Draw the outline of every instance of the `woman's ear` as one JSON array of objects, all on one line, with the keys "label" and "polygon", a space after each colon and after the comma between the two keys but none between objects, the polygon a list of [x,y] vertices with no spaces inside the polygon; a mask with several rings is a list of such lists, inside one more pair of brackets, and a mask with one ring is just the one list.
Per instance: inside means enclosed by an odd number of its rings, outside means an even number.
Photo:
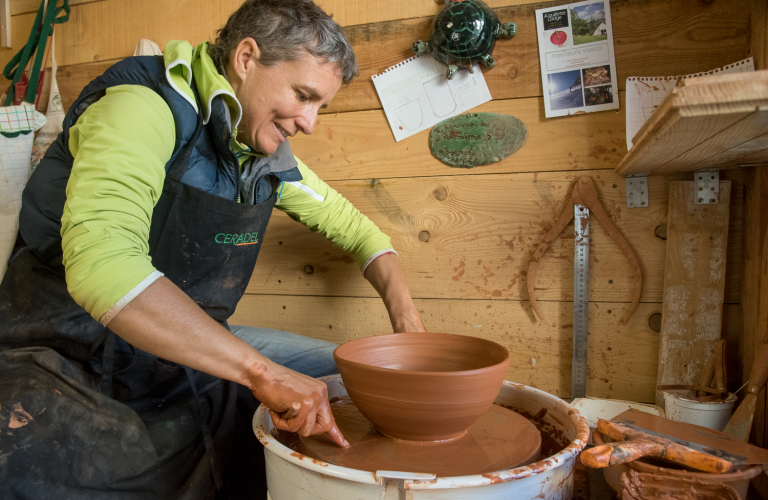
[{"label": "woman's ear", "polygon": [[260,54],[259,47],[253,38],[247,37],[240,41],[233,52],[231,60],[231,70],[240,82],[244,81],[248,72],[258,61]]}]

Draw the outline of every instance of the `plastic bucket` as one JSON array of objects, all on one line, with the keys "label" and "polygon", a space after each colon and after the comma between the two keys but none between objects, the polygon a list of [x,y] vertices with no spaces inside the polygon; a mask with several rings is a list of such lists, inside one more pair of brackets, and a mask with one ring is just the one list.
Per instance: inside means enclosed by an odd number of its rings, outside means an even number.
[{"label": "plastic bucket", "polygon": [[664,391],[665,410],[667,418],[676,421],[698,425],[719,431],[724,429],[731,415],[733,407],[737,399],[732,392],[725,400],[713,402],[701,402],[683,397],[689,391]]}]

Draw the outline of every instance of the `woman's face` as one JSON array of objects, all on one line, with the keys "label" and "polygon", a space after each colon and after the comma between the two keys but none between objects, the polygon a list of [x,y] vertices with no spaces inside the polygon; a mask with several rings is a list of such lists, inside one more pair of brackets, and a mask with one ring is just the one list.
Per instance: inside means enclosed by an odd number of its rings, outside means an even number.
[{"label": "woman's face", "polygon": [[236,95],[242,106],[243,115],[238,128],[238,140],[255,150],[265,154],[273,154],[282,142],[298,133],[312,134],[319,110],[327,107],[341,86],[342,78],[339,64],[322,61],[303,50],[297,61],[281,61],[268,67],[258,63],[258,49],[253,42],[254,50],[249,54],[247,49],[241,53],[242,42],[235,52],[234,69],[238,77],[238,82],[232,82]]}]

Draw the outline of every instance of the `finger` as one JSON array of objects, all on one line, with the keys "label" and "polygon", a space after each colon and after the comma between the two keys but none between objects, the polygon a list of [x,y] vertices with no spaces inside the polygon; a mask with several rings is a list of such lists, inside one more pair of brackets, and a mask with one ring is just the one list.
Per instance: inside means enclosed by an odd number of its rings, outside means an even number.
[{"label": "finger", "polygon": [[349,443],[344,437],[338,427],[334,423],[331,429],[326,432],[327,436],[335,443],[342,448],[346,448],[350,447]]},{"label": "finger", "polygon": [[312,406],[309,410],[298,432],[302,436],[309,436],[318,432],[313,432],[316,426],[316,422],[318,414],[316,406]]},{"label": "finger", "polygon": [[339,446],[343,448],[349,447],[349,443],[344,437],[337,425],[336,425],[334,417],[329,405],[326,400],[319,410],[317,417],[317,424],[315,427],[314,433],[319,433],[324,432]]}]

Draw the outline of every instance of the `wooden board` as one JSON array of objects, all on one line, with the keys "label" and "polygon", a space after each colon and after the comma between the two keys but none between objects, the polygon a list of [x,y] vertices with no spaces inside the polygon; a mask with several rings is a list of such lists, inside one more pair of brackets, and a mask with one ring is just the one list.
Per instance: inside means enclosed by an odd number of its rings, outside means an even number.
[{"label": "wooden board", "polygon": [[[661,343],[659,354],[658,384],[695,384],[704,365],[713,352],[714,343],[721,338],[722,316],[726,270],[726,261],[729,225],[729,210],[731,195],[731,182],[720,181],[720,203],[712,205],[694,205],[694,186],[692,181],[670,182],[666,255],[664,273],[664,290],[662,314]],[[663,405],[663,393],[657,392],[657,404]]]},{"label": "wooden board", "polygon": [[[707,6],[693,0],[681,2],[641,2],[630,0],[612,3],[612,18],[616,35],[615,44],[619,87],[623,90],[627,76],[692,73],[731,63],[743,58],[748,42],[744,29],[750,22],[748,0],[733,0],[729,6],[716,2]],[[189,0],[183,9],[178,9],[173,2],[152,2],[148,0],[110,0],[73,6],[71,21],[57,28],[57,59],[62,72],[71,71],[76,79],[74,96],[96,75],[118,60],[131,55],[139,38],[150,38],[162,47],[171,39],[186,39],[194,43],[209,39],[239,3],[232,0]],[[363,5],[369,11],[386,10],[391,14],[362,23],[342,22],[359,60],[362,76],[340,92],[326,112],[380,109],[381,105],[371,81],[371,76],[411,56],[411,42],[429,35],[431,12],[416,18],[388,17],[412,5],[420,5],[419,9],[434,9],[436,5],[428,0],[417,2],[402,0],[387,2],[373,8],[371,2],[336,0],[327,7],[350,13]],[[498,63],[492,71],[483,71],[494,99],[542,96],[542,91],[534,15],[534,9],[557,3],[516,5],[521,1],[499,0],[495,4],[500,19],[518,22],[519,33],[515,38],[498,42],[493,53]],[[15,43],[24,45],[31,26],[33,15],[14,16]],[[91,63],[95,61],[108,61],[97,71],[88,68],[83,74],[69,66]],[[708,37],[718,32],[717,43],[701,51],[701,40]],[[4,64],[14,52],[0,49],[0,64]],[[689,20],[682,28],[679,22],[658,22],[682,18]],[[201,13],[192,19],[185,13],[194,11]],[[147,19],[134,13],[144,11]],[[122,19],[115,24],[111,19]]]},{"label": "wooden board", "polygon": [[633,139],[634,146],[622,160],[615,171],[621,175],[636,173],[659,173],[681,171],[691,171],[730,165],[734,166],[747,161],[751,163],[768,162],[768,150],[764,136],[768,133],[768,71],[764,70],[751,73],[709,76],[690,80],[670,93]]},{"label": "wooden board", "polygon": [[[404,19],[432,15],[440,9],[441,5],[437,2],[424,1],[404,2],[377,2],[338,0],[319,0],[315,2],[328,12],[333,13],[334,19],[343,26],[347,25],[371,23],[397,19]],[[39,0],[9,0],[11,4],[12,14],[15,15],[32,12],[36,12],[40,4]],[[527,3],[527,0],[487,0],[486,3],[492,7]],[[69,0],[70,6],[93,2],[94,0]],[[230,4],[230,12],[235,10],[243,2],[239,0],[232,0]],[[95,0],[98,1],[113,1],[111,0]]]},{"label": "wooden board", "polygon": [[[426,300],[416,299],[415,303],[427,328],[431,331],[477,336],[499,342],[511,352],[511,363],[505,379],[530,385],[564,398],[570,398],[570,387],[572,335],[572,303],[541,303],[544,314],[554,319],[554,324],[529,324],[530,304],[524,301],[448,300]],[[652,402],[654,397],[659,341],[659,334],[651,328],[651,317],[661,313],[661,303],[641,303],[627,325],[617,324],[629,303],[591,303],[589,309],[590,332],[589,340],[587,393],[591,396],[645,402]],[[383,303],[378,298],[355,298],[305,297],[274,295],[245,295],[229,323],[253,325],[289,331],[337,343],[371,335],[390,333],[391,329]],[[724,324],[727,331],[737,332],[740,318],[738,305],[729,305],[724,308]]]},{"label": "wooden board", "polygon": [[613,168],[627,151],[624,136],[625,118],[623,108],[618,114],[614,112],[592,113],[572,117],[549,119],[544,118],[543,102],[540,98],[494,100],[472,111],[510,114],[522,120],[528,129],[526,141],[520,150],[500,162],[470,169],[452,168],[442,163],[429,152],[427,130],[396,143],[382,110],[374,110],[320,116],[312,136],[296,136],[291,142],[294,153],[325,179],[357,179],[391,177],[469,175],[513,172],[564,171]]},{"label": "wooden board", "polygon": [[[570,396],[572,303],[542,303],[543,313],[554,320],[552,324],[529,324],[530,306],[528,302],[471,300],[416,300],[416,305],[426,326],[430,331],[477,336],[499,342],[511,352],[511,363],[505,379],[530,385],[565,398]],[[628,303],[592,303],[589,309],[590,332],[587,392],[590,396],[645,401],[653,399],[659,334],[648,326],[648,317],[660,311],[660,304],[641,304],[627,325],[618,325]],[[229,323],[255,325],[289,331],[338,343],[360,337],[392,332],[386,312],[380,299],[367,299],[257,295],[245,295]]]},{"label": "wooden board", "polygon": [[11,0],[0,0],[0,47],[7,48],[12,48],[12,33],[11,10]]},{"label": "wooden board", "polygon": [[[763,167],[747,169],[746,177],[744,231],[745,243],[743,253],[745,272],[741,297],[743,313],[743,341],[741,345],[741,353],[743,360],[743,381],[746,382],[749,378],[755,355],[759,346],[768,342],[768,171]],[[762,392],[758,402],[754,428],[755,442],[762,447],[766,445],[765,392]]]},{"label": "wooden board", "polygon": [[[391,179],[335,182],[329,184],[346,197],[393,239],[393,246],[399,251],[413,296],[425,298],[508,299],[527,300],[525,276],[529,257],[562,210],[576,177],[574,173],[542,173],[528,174]],[[258,263],[248,289],[252,293],[373,297],[375,293],[348,254],[335,247],[321,235],[311,233],[303,226],[276,212],[266,234]],[[650,208],[627,210],[623,179],[608,171],[584,172],[594,180],[601,202],[611,218],[638,255],[644,275],[642,302],[658,302],[662,300],[665,241],[656,236],[657,229],[667,222],[668,178],[650,177]],[[593,228],[590,252],[590,298],[594,301],[630,301],[633,288],[632,273],[626,258],[598,224]],[[573,296],[573,233],[567,229],[542,259],[536,286],[537,299],[541,301],[571,301]],[[729,235],[727,302],[738,303],[740,298],[741,211],[736,206],[732,215],[733,229]],[[734,193],[741,193],[741,181],[735,180]]]}]

